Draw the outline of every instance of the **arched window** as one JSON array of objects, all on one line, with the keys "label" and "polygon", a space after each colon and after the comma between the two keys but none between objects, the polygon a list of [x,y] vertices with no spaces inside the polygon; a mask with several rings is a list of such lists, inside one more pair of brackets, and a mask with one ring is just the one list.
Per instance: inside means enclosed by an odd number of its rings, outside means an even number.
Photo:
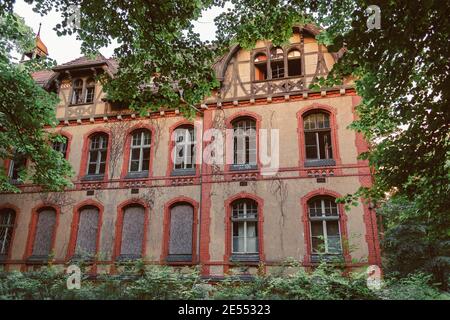
[{"label": "arched window", "polygon": [[130,173],[143,173],[148,175],[149,168],[150,164],[150,159],[151,135],[149,130],[141,129],[133,132],[132,134],[130,150],[129,163],[129,169],[128,169]]},{"label": "arched window", "polygon": [[173,133],[175,141],[174,156],[174,174],[195,174],[195,161],[196,157],[195,150],[196,140],[195,135],[195,131],[193,126],[186,126],[178,127]]},{"label": "arched window", "polygon": [[76,258],[93,258],[97,252],[97,238],[99,230],[99,209],[94,206],[84,206],[79,210],[78,225],[78,229],[76,237],[75,253],[74,254]]},{"label": "arched window", "polygon": [[333,156],[332,143],[331,136],[330,117],[327,113],[321,112],[317,112],[306,115],[303,119],[303,123],[305,138],[306,165],[334,165]]},{"label": "arched window", "polygon": [[299,50],[297,49],[293,49],[289,51],[288,56],[288,76],[298,76],[302,74],[301,69],[301,54]]},{"label": "arched window", "polygon": [[258,240],[258,204],[253,199],[240,199],[232,202],[232,213],[231,217],[232,227],[232,255],[238,255],[247,254],[254,255],[259,253]]},{"label": "arched window", "polygon": [[144,238],[145,214],[145,210],[143,206],[139,205],[130,205],[125,207],[123,211],[123,218],[121,234],[121,238],[119,256],[119,260],[129,260],[138,259],[142,257],[142,251]]},{"label": "arched window", "polygon": [[194,208],[188,203],[177,203],[170,207],[170,228],[169,233],[168,254],[166,258],[167,261],[192,261],[194,238],[193,239],[194,221]]},{"label": "arched window", "polygon": [[89,78],[86,82],[85,97],[85,103],[89,103],[93,102],[94,98],[95,90],[95,81],[93,78]]},{"label": "arched window", "polygon": [[81,79],[75,79],[73,82],[73,88],[72,95],[71,104],[80,104],[84,102],[83,99],[82,92],[83,94],[83,80]]},{"label": "arched window", "polygon": [[339,216],[338,207],[333,197],[325,196],[327,197],[314,197],[308,201],[308,211],[310,223],[312,254],[340,254],[342,251],[339,221]]},{"label": "arched window", "polygon": [[254,60],[255,76],[255,80],[259,81],[268,79],[267,78],[267,58],[266,54],[262,53],[259,53],[255,55]]},{"label": "arched window", "polygon": [[256,126],[256,122],[254,119],[245,117],[246,118],[239,118],[232,122],[233,128],[233,165],[230,167],[234,170],[244,169],[256,169],[257,161],[257,157]]},{"label": "arched window", "polygon": [[33,242],[32,253],[30,259],[43,260],[48,260],[50,254],[52,250],[53,240],[56,230],[56,213],[55,209],[49,207],[47,208],[43,208],[37,212],[37,220],[35,232]]},{"label": "arched window", "polygon": [[5,260],[8,255],[11,245],[13,229],[15,224],[16,212],[12,209],[7,208],[0,211],[0,260]]},{"label": "arched window", "polygon": [[63,158],[66,158],[67,154],[68,138],[64,136],[63,136],[60,138],[64,140],[62,141],[57,141],[53,142],[52,147],[55,151],[60,152]]},{"label": "arched window", "polygon": [[90,176],[102,178],[104,176],[106,168],[106,164],[108,145],[108,135],[103,133],[99,133],[91,136],[89,140],[89,149],[88,162],[87,175]]},{"label": "arched window", "polygon": [[283,49],[279,47],[273,47],[271,51],[271,63],[270,61],[272,75],[272,79],[276,79],[285,77],[284,55]]}]

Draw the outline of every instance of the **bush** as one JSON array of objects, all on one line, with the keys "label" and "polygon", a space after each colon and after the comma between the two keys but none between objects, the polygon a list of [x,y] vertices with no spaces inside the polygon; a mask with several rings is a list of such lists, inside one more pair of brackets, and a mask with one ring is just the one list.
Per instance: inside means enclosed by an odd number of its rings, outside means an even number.
[{"label": "bush", "polygon": [[84,273],[80,290],[67,290],[67,276],[54,267],[44,267],[37,271],[23,273],[17,272],[0,273],[0,300],[92,300],[110,300],[133,299],[139,300],[158,299],[164,300],[171,299],[271,299],[316,300],[400,299],[415,299],[419,300],[438,299],[450,299],[449,295],[439,291],[435,287],[430,285],[430,276],[421,273],[402,278],[393,277],[386,279],[381,290],[373,291],[367,287],[365,272],[353,273],[345,275],[337,268],[324,263],[311,272],[307,272],[302,269],[290,275],[282,271],[278,274],[256,276],[250,281],[239,280],[236,276],[230,276],[211,285],[201,278],[197,269],[184,272],[165,266],[157,266],[145,267],[141,264],[130,265],[119,275],[102,275],[92,280]]}]

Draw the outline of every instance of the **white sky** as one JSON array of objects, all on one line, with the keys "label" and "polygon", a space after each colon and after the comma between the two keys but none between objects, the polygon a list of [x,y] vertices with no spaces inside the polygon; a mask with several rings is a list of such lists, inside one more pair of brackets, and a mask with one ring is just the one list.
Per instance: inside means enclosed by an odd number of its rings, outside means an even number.
[{"label": "white sky", "polygon": [[[39,23],[42,23],[41,31],[40,35],[42,40],[47,47],[51,58],[56,60],[58,64],[68,62],[81,56],[80,46],[82,42],[77,40],[75,35],[58,37],[56,33],[53,29],[56,25],[62,21],[60,13],[53,11],[43,17],[39,14],[32,11],[32,6],[26,3],[22,0],[18,0],[14,7],[14,11],[19,15],[24,18],[27,25],[30,26],[36,34],[39,27]],[[204,12],[201,18],[195,24],[195,31],[199,33],[202,40],[210,40],[214,39],[216,30],[213,19],[221,12],[222,8],[214,8]],[[107,59],[113,55],[113,46],[99,50]]]}]

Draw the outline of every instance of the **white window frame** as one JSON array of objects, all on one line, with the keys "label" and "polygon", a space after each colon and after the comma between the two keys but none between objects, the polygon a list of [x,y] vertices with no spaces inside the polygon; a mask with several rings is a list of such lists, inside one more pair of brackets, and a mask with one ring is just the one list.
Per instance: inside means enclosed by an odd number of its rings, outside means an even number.
[{"label": "white window frame", "polygon": [[[174,160],[173,169],[178,170],[195,169],[196,156],[195,152],[196,144],[195,133],[195,129],[191,127],[179,127],[174,130],[175,145],[174,150]],[[181,145],[183,152],[183,160],[182,164],[177,163],[178,156],[177,151]],[[177,142],[179,137],[183,137],[183,140],[181,142]],[[195,139],[191,139],[190,131],[192,131],[192,134]],[[192,159],[188,165],[189,156]],[[178,167],[180,164],[182,167]],[[190,151],[193,149],[193,152]],[[192,149],[192,145],[194,146]]]},{"label": "white window frame", "polygon": [[[239,205],[239,201],[232,204],[231,223],[231,235],[232,239],[231,248],[232,254],[259,254],[259,236],[258,213],[259,215],[258,209],[258,205],[255,201],[256,211],[255,217],[248,217],[248,211],[251,209],[247,209],[248,201],[242,201],[243,205],[244,217],[239,217],[234,218],[235,206]],[[248,251],[247,222],[255,223],[256,227],[256,232],[257,236],[252,238],[256,238],[256,243],[257,251]],[[244,236],[234,236],[234,224],[236,223],[240,224],[243,223],[244,225]],[[234,239],[237,238],[239,239],[244,238],[244,251],[235,251],[234,244]]]},{"label": "white window frame", "polygon": [[[242,119],[236,119],[233,123],[233,165],[257,165],[257,144],[256,121],[252,118],[246,118]],[[248,150],[246,144],[246,139],[249,139],[249,143]],[[251,160],[252,154],[254,154],[254,161]],[[254,146],[252,146],[252,138],[254,142]],[[243,123],[243,127],[239,125]],[[248,154],[248,162],[247,159],[247,152]]]},{"label": "white window frame", "polygon": [[[342,236],[341,232],[340,219],[339,206],[336,204],[337,215],[326,216],[325,211],[325,201],[331,199],[324,198],[320,198],[321,208],[321,216],[315,216],[311,217],[310,212],[310,203],[307,204],[308,209],[310,233],[311,249],[311,254],[320,254],[337,255],[342,254],[343,250],[342,245]],[[339,236],[339,252],[329,252],[328,238],[327,229],[327,221],[337,221]],[[314,222],[321,221],[322,223],[322,230],[324,246],[325,252],[314,251],[313,244],[313,238],[318,238],[313,235],[312,224],[313,220]],[[311,201],[318,201],[315,199],[311,199]]]},{"label": "white window frame", "polygon": [[[139,130],[139,131],[132,133],[131,138],[130,145],[130,149],[129,162],[128,171],[129,173],[133,172],[143,172],[142,168],[143,166],[144,149],[148,148],[151,153],[151,133],[147,130]],[[131,171],[132,158],[132,154],[134,149],[139,149],[139,157],[138,170],[136,171]],[[140,136],[140,144],[138,145],[133,145],[134,137],[137,134],[141,135]],[[145,135],[148,134],[149,138],[149,143],[145,145]],[[149,170],[150,168],[150,163],[149,165]]]},{"label": "white window frame", "polygon": [[[108,145],[108,141],[109,137],[107,135],[101,134],[100,134],[89,137],[89,141],[88,160],[86,172],[87,175],[101,175],[105,174],[106,170],[107,162]],[[97,153],[97,159],[95,163],[96,167],[95,169],[95,173],[89,173],[89,168],[91,164],[91,152],[93,152],[94,151],[98,152]],[[99,146],[101,146],[104,141],[106,142],[106,147],[104,148],[99,148],[93,149],[92,147],[93,139],[95,138],[100,138]],[[106,152],[105,167],[105,172],[101,173],[99,173],[102,161],[101,160],[101,154],[103,151]],[[94,163],[93,161],[92,164]]]},{"label": "white window frame", "polygon": [[[307,115],[303,118],[304,129],[305,135],[305,156],[306,160],[316,160],[333,159],[333,150],[332,141],[328,141],[324,144],[325,152],[325,158],[321,159],[320,145],[319,132],[330,132],[330,140],[332,139],[331,134],[331,129],[330,116],[323,112],[318,112]],[[316,150],[317,158],[306,158],[307,154],[306,133],[312,133],[315,135],[316,145]],[[328,122],[328,126],[324,126],[323,128],[319,128],[317,124],[318,122],[316,119],[315,124],[315,128],[313,129],[310,128],[306,129],[306,125],[308,118],[314,116],[318,115],[322,115],[324,118],[324,124]],[[331,155],[330,152],[330,146],[331,148]]]}]

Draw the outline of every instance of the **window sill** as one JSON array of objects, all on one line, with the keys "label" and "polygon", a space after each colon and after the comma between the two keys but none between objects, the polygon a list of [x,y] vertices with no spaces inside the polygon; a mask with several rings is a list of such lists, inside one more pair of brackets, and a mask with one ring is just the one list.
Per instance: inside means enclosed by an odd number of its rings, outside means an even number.
[{"label": "window sill", "polygon": [[173,169],[171,173],[171,176],[195,176],[196,174],[196,170],[195,168],[193,169]]},{"label": "window sill", "polygon": [[230,171],[245,171],[258,170],[258,166],[255,164],[233,164],[229,166]]},{"label": "window sill", "polygon": [[230,260],[230,261],[235,262],[259,262],[259,254],[232,254]]},{"label": "window sill", "polygon": [[333,159],[318,159],[316,160],[307,160],[304,162],[304,166],[307,167],[315,167],[330,166],[334,166],[336,165],[336,161]]},{"label": "window sill", "polygon": [[142,257],[141,255],[129,254],[125,254],[121,255],[120,254],[117,258],[116,256],[116,261],[120,262],[124,262],[135,261],[141,259]]},{"label": "window sill", "polygon": [[192,255],[190,254],[186,254],[188,255],[168,255],[165,260],[169,263],[174,262],[187,262],[191,263],[192,261]]},{"label": "window sill", "polygon": [[104,180],[105,176],[106,175],[103,174],[99,175],[87,175],[82,178],[83,181],[100,181]]},{"label": "window sill", "polygon": [[312,263],[329,262],[343,262],[343,255],[339,253],[340,254],[312,254],[311,257],[311,261]]},{"label": "window sill", "polygon": [[149,171],[142,171],[140,172],[128,172],[126,176],[125,175],[125,179],[135,179],[148,178],[149,176]]},{"label": "window sill", "polygon": [[50,260],[50,256],[46,255],[33,255],[29,257],[28,258],[26,262],[29,264],[47,264]]},{"label": "window sill", "polygon": [[87,102],[72,104],[73,103],[69,104],[69,107],[74,107],[86,105],[90,105],[94,104],[93,100],[92,102]]}]

